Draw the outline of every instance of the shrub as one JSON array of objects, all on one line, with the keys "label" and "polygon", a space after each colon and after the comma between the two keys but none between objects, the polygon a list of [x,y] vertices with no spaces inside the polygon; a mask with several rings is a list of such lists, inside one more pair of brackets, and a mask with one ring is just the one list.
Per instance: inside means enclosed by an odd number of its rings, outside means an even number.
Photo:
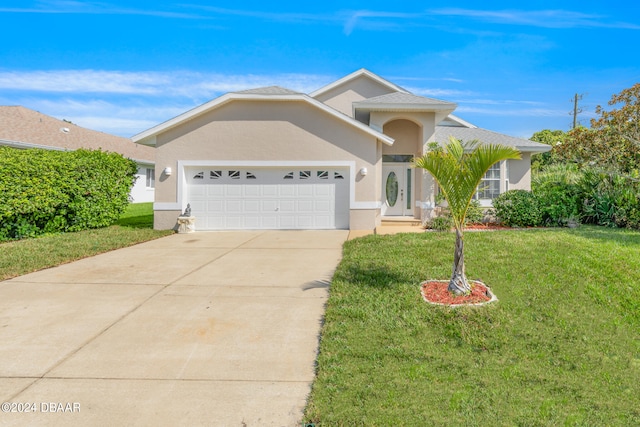
[{"label": "shrub", "polygon": [[543,223],[552,226],[566,226],[571,222],[577,222],[579,217],[580,195],[579,183],[583,175],[574,164],[554,164],[548,166],[542,171],[536,174],[532,182],[532,191],[538,200],[538,203],[543,216]]},{"label": "shrub", "polygon": [[501,194],[493,200],[493,205],[497,216],[500,221],[506,225],[511,226],[537,226],[541,224],[543,218],[537,198],[531,192],[523,190],[511,190]]},{"label": "shrub", "polygon": [[480,204],[478,200],[472,200],[467,211],[465,219],[465,224],[479,224],[483,222],[485,214],[483,209]]},{"label": "shrub", "polygon": [[450,215],[443,215],[434,218],[430,221],[428,227],[436,231],[450,231],[453,226],[453,221]]},{"label": "shrub", "polygon": [[32,237],[44,233],[66,231],[73,231],[110,225],[119,217],[128,203],[128,196],[134,181],[137,168],[135,162],[115,153],[108,153],[100,151],[80,150],[70,152],[50,151],[37,149],[21,150],[0,146],[0,223],[0,239]]},{"label": "shrub", "polygon": [[582,217],[585,222],[612,227],[640,228],[640,181],[636,173],[629,175],[593,169],[587,169],[580,184],[582,201],[580,208]]},{"label": "shrub", "polygon": [[538,201],[542,216],[543,223],[550,226],[566,226],[571,221],[576,221],[579,217],[579,193],[576,185],[555,183],[547,183],[537,187],[533,192]]}]

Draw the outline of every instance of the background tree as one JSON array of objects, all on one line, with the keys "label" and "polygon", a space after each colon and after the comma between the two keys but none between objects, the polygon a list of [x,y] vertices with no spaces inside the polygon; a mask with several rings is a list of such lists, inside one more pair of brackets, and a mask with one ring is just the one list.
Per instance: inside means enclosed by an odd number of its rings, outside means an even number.
[{"label": "background tree", "polygon": [[442,148],[433,150],[421,157],[414,159],[415,166],[427,170],[435,179],[449,207],[454,225],[456,236],[453,270],[448,289],[455,294],[467,294],[471,292],[471,287],[466,277],[464,262],[464,248],[463,229],[467,213],[472,199],[483,177],[492,165],[500,161],[511,159],[521,159],[520,153],[517,149],[497,144],[483,144],[478,141],[471,141],[464,144],[459,140],[451,137],[448,144]]},{"label": "background tree", "polygon": [[572,162],[582,166],[595,166],[624,173],[629,173],[640,167],[640,83],[613,96],[607,105],[618,108],[607,111],[599,104],[594,111],[601,116],[591,120],[591,128],[577,127],[569,132],[566,139],[559,145],[555,145],[552,150],[551,157],[555,156],[558,160]]},{"label": "background tree", "polygon": [[[534,133],[530,139],[530,140],[549,145],[553,147],[564,144],[568,137],[567,133],[561,130],[554,130],[544,129],[544,130]],[[547,152],[534,154],[532,157],[532,171],[536,172],[551,164],[559,163],[561,160],[553,149]]]}]

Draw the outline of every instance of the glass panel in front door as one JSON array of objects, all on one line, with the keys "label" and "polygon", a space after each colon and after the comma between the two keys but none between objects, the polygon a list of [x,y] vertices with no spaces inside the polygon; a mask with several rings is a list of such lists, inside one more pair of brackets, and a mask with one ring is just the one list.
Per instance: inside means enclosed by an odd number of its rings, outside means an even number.
[{"label": "glass panel in front door", "polygon": [[412,199],[411,195],[412,187],[412,170],[405,164],[384,164],[383,169],[382,196],[384,203],[382,214],[386,216],[397,216],[412,215]]},{"label": "glass panel in front door", "polygon": [[388,175],[386,181],[386,196],[387,202],[390,207],[394,207],[396,204],[398,196],[398,182],[397,177],[394,171],[391,171]]}]

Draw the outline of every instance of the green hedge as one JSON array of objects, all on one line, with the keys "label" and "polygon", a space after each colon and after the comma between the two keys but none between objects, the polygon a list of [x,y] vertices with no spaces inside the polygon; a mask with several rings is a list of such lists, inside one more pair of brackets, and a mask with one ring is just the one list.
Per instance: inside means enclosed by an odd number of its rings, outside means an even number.
[{"label": "green hedge", "polygon": [[538,200],[533,193],[523,190],[511,190],[501,194],[493,200],[493,205],[496,215],[501,222],[508,226],[538,226],[542,224],[543,220],[543,213]]},{"label": "green hedge", "polygon": [[129,202],[129,193],[135,181],[137,166],[135,162],[119,154],[84,149],[66,152],[35,149],[21,150],[0,146],[0,240],[25,238],[51,232],[72,231],[108,226],[117,220]]},{"label": "green hedge", "polygon": [[503,193],[493,201],[493,205],[500,220],[507,225],[528,226],[546,225],[551,226],[566,226],[572,223],[582,223],[613,227],[621,227],[640,229],[640,173],[636,171],[626,174],[591,168],[586,168],[575,175],[567,179],[556,179],[549,175],[542,178],[538,177],[532,185],[534,191],[514,190]]}]

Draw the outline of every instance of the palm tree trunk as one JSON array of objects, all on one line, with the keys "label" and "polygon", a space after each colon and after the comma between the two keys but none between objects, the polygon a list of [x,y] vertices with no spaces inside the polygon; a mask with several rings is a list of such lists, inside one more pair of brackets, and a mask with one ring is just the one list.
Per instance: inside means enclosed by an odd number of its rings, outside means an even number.
[{"label": "palm tree trunk", "polygon": [[471,287],[465,275],[464,258],[464,242],[462,230],[456,226],[456,239],[454,257],[453,271],[451,279],[449,283],[448,290],[456,295],[467,294],[471,292]]}]

